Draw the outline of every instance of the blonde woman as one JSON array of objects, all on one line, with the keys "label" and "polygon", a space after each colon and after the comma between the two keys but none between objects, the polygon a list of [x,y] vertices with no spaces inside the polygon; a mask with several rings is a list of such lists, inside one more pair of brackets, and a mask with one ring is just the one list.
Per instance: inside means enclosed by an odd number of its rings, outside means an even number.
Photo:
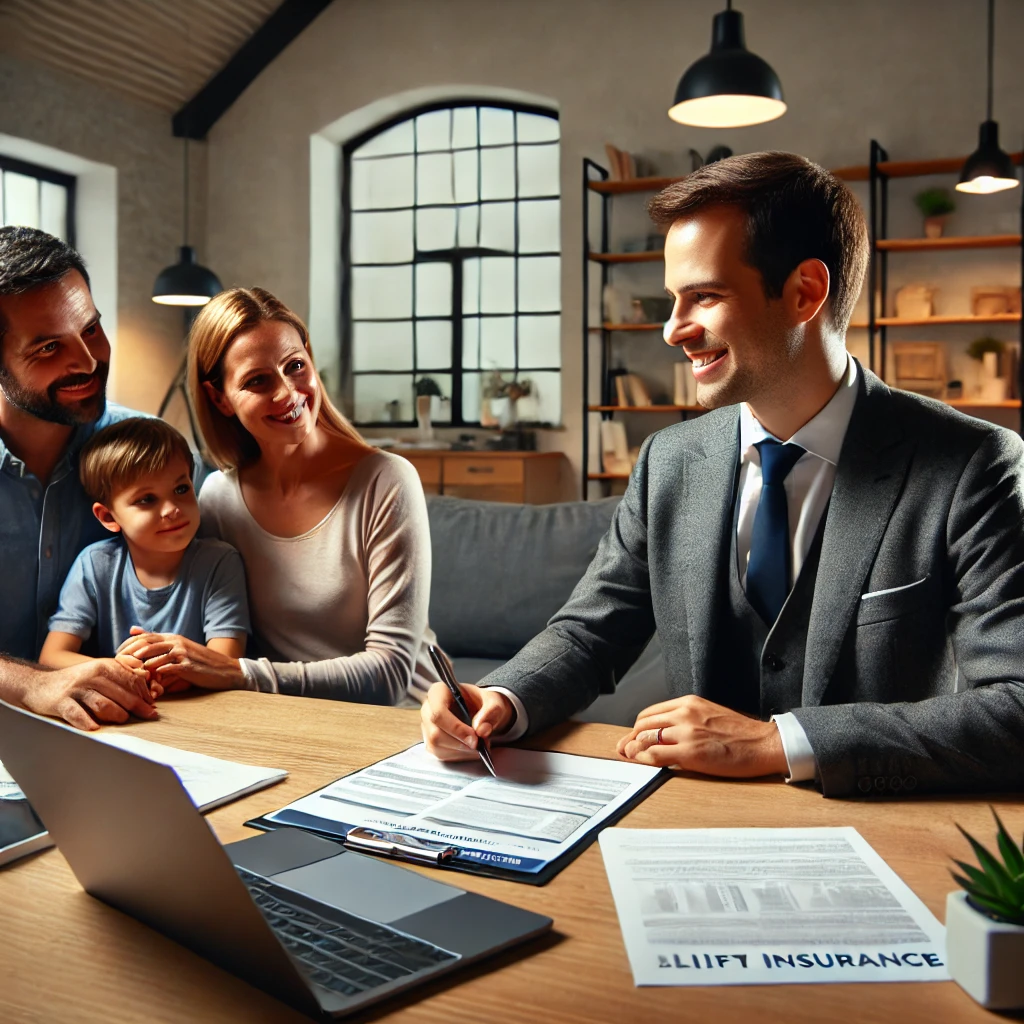
[{"label": "blonde woman", "polygon": [[198,315],[189,337],[188,386],[209,459],[220,468],[204,482],[199,498],[204,531],[237,547],[245,563],[254,634],[265,657],[257,660],[222,658],[177,637],[143,634],[130,641],[130,651],[161,677],[218,689],[239,688],[389,705],[419,702],[436,677],[425,650],[435,640],[426,623],[431,570],[427,514],[421,484],[409,461],[370,447],[328,399],[312,360],[307,328],[291,310],[265,290],[236,288],[217,295]]}]

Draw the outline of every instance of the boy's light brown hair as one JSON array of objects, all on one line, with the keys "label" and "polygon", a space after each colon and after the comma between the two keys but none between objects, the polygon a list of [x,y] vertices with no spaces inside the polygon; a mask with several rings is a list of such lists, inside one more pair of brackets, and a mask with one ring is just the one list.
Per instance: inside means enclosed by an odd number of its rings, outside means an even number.
[{"label": "boy's light brown hair", "polygon": [[143,478],[161,472],[176,458],[185,459],[191,479],[193,468],[193,456],[186,440],[174,427],[162,420],[150,417],[133,417],[115,423],[99,431],[83,446],[79,460],[80,480],[87,495],[94,501],[109,507],[113,495]]}]

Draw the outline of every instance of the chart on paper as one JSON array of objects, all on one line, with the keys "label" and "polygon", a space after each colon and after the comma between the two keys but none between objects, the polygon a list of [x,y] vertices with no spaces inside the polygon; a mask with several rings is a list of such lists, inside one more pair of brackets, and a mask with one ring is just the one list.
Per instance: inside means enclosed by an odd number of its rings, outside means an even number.
[{"label": "chart on paper", "polygon": [[628,763],[546,752],[500,749],[492,751],[499,777],[493,779],[479,763],[445,764],[427,754],[421,744],[337,781],[266,817],[275,824],[297,824],[343,835],[351,827],[380,828],[458,846],[460,858],[526,872],[539,871],[631,799],[658,774],[658,770]]},{"label": "chart on paper", "polygon": [[636,985],[709,985],[820,982],[946,980],[943,927],[854,828],[653,830],[617,829],[602,832],[600,843]]}]

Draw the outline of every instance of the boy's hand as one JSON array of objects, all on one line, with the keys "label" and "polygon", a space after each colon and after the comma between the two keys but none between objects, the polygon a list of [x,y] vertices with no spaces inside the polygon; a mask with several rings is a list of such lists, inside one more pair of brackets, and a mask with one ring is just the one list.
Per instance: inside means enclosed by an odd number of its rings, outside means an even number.
[{"label": "boy's hand", "polygon": [[143,664],[138,658],[126,653],[119,653],[114,656],[113,660],[130,671],[148,687],[151,697],[155,700],[165,692],[167,688],[150,677]]},{"label": "boy's hand", "polygon": [[238,660],[182,636],[171,634],[146,633],[141,627],[132,626],[130,636],[120,647],[118,653],[129,654],[142,662],[150,677],[158,680],[167,692],[179,689],[179,683],[192,684],[205,689],[241,689],[245,684]]},{"label": "boy's hand", "polygon": [[184,650],[180,645],[176,647],[174,642],[184,639],[172,634],[149,633],[134,625],[131,629],[132,635],[121,644],[115,657],[121,663],[130,667],[137,666],[146,674],[151,690],[157,691],[153,696],[159,696],[165,693],[175,693],[189,689],[191,685],[187,679],[172,677],[172,669],[168,669],[158,681],[156,673],[156,664],[147,664],[160,656],[162,663],[172,665],[184,663]]}]

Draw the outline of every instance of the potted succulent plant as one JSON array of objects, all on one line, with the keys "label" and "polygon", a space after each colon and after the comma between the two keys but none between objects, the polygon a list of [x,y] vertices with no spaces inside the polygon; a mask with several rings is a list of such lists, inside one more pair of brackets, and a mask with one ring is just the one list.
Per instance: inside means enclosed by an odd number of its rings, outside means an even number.
[{"label": "potted succulent plant", "polygon": [[434,433],[431,421],[432,397],[441,397],[442,393],[436,381],[430,377],[422,377],[415,382],[414,389],[416,400],[416,412],[421,442],[428,442],[433,439]]},{"label": "potted succulent plant", "polygon": [[1024,1008],[1024,849],[1015,843],[993,808],[997,829],[998,857],[958,826],[970,844],[978,861],[978,867],[956,860],[962,874],[952,873],[962,890],[948,894],[946,913],[947,964],[951,977],[982,1005],[990,1009]]},{"label": "potted succulent plant", "polygon": [[955,210],[955,202],[949,191],[943,188],[933,187],[922,191],[915,196],[915,202],[924,217],[924,228],[925,236],[929,238],[936,238],[941,237],[946,217]]}]

